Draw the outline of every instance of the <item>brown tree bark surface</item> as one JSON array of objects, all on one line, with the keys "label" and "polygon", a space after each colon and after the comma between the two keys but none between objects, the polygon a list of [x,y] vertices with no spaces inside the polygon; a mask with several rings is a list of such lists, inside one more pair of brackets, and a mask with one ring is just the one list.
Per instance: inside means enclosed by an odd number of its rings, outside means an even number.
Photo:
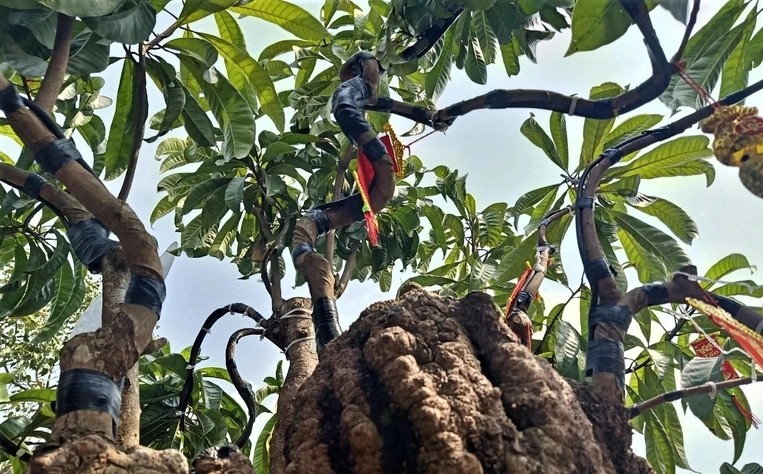
[{"label": "brown tree bark surface", "polygon": [[644,461],[631,453],[631,431],[624,408],[601,401],[583,385],[574,389],[547,363],[531,354],[501,319],[501,313],[488,294],[473,293],[460,300],[442,298],[420,290],[407,291],[399,300],[377,303],[368,308],[346,332],[327,347],[315,373],[303,384],[293,403],[296,409],[286,429],[286,474],[348,473],[595,473],[639,474],[652,472]]}]

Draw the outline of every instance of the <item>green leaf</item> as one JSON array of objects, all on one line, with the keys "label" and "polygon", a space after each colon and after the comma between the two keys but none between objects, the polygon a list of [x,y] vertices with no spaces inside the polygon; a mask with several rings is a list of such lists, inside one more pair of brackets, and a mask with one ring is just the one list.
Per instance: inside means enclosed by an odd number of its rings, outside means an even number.
[{"label": "green leaf", "polygon": [[519,74],[520,70],[519,57],[519,51],[513,42],[508,44],[501,44],[500,48],[502,60],[506,72],[509,77]]},{"label": "green leaf", "polygon": [[709,140],[707,136],[691,136],[677,138],[654,148],[625,166],[616,167],[612,169],[610,175],[624,177],[638,175],[643,179],[649,179],[669,176],[673,176],[671,168],[684,170],[686,165],[712,155],[712,151],[708,148]]},{"label": "green leaf", "polygon": [[603,149],[607,149],[621,142],[639,135],[643,132],[655,126],[662,120],[663,116],[655,114],[646,114],[644,115],[638,115],[627,119],[617,126],[604,136],[603,141]]},{"label": "green leaf", "polygon": [[[199,83],[204,94],[209,104],[211,111],[221,128],[223,133],[223,156],[227,162],[235,158],[245,158],[250,152],[255,142],[255,121],[249,106],[237,90],[222,75],[218,75],[216,84],[211,84],[203,80],[202,74],[198,67],[189,67]],[[191,60],[184,60],[186,64]]]},{"label": "green leaf", "polygon": [[485,225],[480,227],[479,244],[484,247],[491,247],[499,244],[504,227],[506,212],[508,207],[506,203],[495,203],[490,205],[481,212],[481,221]]},{"label": "green leaf", "polygon": [[747,58],[747,53],[752,36],[755,29],[758,12],[754,9],[750,12],[741,32],[741,36],[735,46],[731,45],[732,49],[722,69],[721,76],[721,84],[719,96],[724,97],[730,94],[745,88],[747,86],[749,73],[752,65]]},{"label": "green leaf", "polygon": [[614,211],[607,211],[614,218],[615,222],[621,229],[629,234],[646,250],[660,259],[666,266],[668,271],[675,271],[690,264],[689,258],[684,251],[677,243],[674,239],[658,229],[647,224],[627,214]]},{"label": "green leaf", "polygon": [[132,134],[128,133],[132,128],[129,120],[132,115],[134,92],[134,63],[130,60],[125,60],[123,66],[117,94],[115,110],[110,129],[105,154],[105,172],[107,180],[113,179],[119,176],[124,172],[128,165],[132,149]]},{"label": "green leaf", "polygon": [[580,51],[591,51],[610,43],[621,37],[631,25],[631,19],[623,9],[618,0],[578,0],[573,10],[571,27],[572,31],[572,39],[565,57]]},{"label": "green leaf", "polygon": [[689,9],[689,0],[656,0],[656,3],[660,6],[668,10],[674,18],[683,24],[687,24]]},{"label": "green leaf", "polygon": [[273,83],[270,77],[265,69],[245,51],[239,49],[230,43],[214,36],[205,34],[200,35],[205,38],[214,45],[230,64],[238,66],[243,76],[249,79],[257,94],[257,96],[262,108],[275,124],[279,131],[283,131],[285,122],[284,111],[279,99]]},{"label": "green leaf", "polygon": [[178,204],[178,199],[177,197],[173,199],[169,196],[164,196],[157,204],[153,210],[150,216],[150,224],[152,225],[162,217],[170,213]]},{"label": "green leaf", "polygon": [[80,33],[76,34],[72,40],[70,57],[67,66],[67,73],[73,75],[86,75],[103,71],[110,65],[109,50],[109,46],[97,35],[85,27]]},{"label": "green leaf", "polygon": [[187,88],[181,84],[185,97],[184,107],[181,113],[181,119],[188,134],[193,141],[201,146],[213,146],[216,141],[213,125],[211,121]]},{"label": "green leaf", "polygon": [[121,7],[125,0],[90,0],[86,2],[67,0],[37,0],[38,3],[58,12],[63,13],[69,16],[78,17],[97,17],[109,14]]},{"label": "green leaf", "polygon": [[577,360],[580,349],[580,335],[576,329],[568,322],[563,320],[559,320],[555,327],[555,346],[554,348],[557,371],[563,376],[578,380],[580,374],[578,369]]},{"label": "green leaf", "polygon": [[[735,271],[745,269],[755,270],[755,267],[750,264],[746,256],[738,253],[733,253],[721,259],[710,267],[705,274],[704,277],[710,280],[718,280]],[[715,283],[711,282],[701,282],[700,284],[703,288],[708,289]]]},{"label": "green leaf", "polygon": [[212,14],[226,9],[237,2],[237,0],[186,0],[177,20],[176,23],[180,25],[191,23],[206,17]]},{"label": "green leaf", "polygon": [[156,13],[151,5],[145,0],[141,0],[135,5],[123,10],[112,13],[106,16],[101,16],[93,18],[83,18],[84,23],[96,33],[104,38],[115,42],[129,44],[137,44],[143,41],[147,40],[156,23]]},{"label": "green leaf", "polygon": [[534,118],[534,114],[531,114],[531,117],[524,122],[520,128],[521,133],[527,138],[536,146],[542,150],[551,161],[561,168],[566,171],[563,161],[558,155],[556,148],[552,140],[537,122]]},{"label": "green leaf", "polygon": [[429,72],[425,75],[424,82],[424,89],[428,97],[435,101],[439,98],[450,80],[450,73],[452,65],[452,46],[453,42],[452,37],[452,30],[448,30],[443,39],[443,47],[437,60]]},{"label": "green leaf", "polygon": [[194,59],[202,63],[208,68],[214,66],[218,59],[218,53],[216,48],[209,42],[199,38],[194,38],[186,37],[184,38],[178,38],[171,40],[164,44],[164,47]]},{"label": "green leaf", "polygon": [[629,233],[622,229],[618,229],[616,234],[631,266],[637,270],[638,278],[641,283],[647,283],[655,281],[664,281],[667,277],[667,269],[657,256],[648,250],[635,238]]},{"label": "green leaf", "polygon": [[[583,137],[583,145],[581,151],[581,166],[585,166],[600,154],[604,148],[604,136],[608,135],[614,123],[614,119],[596,119],[586,118],[584,122]],[[623,92],[622,87],[614,83],[608,82],[592,88],[589,95],[590,100],[597,100],[614,97]]]},{"label": "green leaf", "polygon": [[254,472],[264,473],[269,472],[269,464],[270,460],[269,445],[272,434],[278,415],[274,414],[265,424],[261,432],[258,437],[254,447],[254,455],[253,460]]},{"label": "green leaf", "polygon": [[468,77],[474,82],[480,84],[486,84],[487,80],[487,68],[483,53],[476,38],[473,38],[469,45],[465,66],[465,71]]},{"label": "green leaf", "polygon": [[[227,220],[220,228],[215,239],[211,245],[209,251],[209,255],[217,258],[223,260],[227,253],[230,246],[235,240],[238,225],[241,219],[241,213],[236,213]],[[227,197],[227,190],[226,192],[226,199]]]},{"label": "green leaf", "polygon": [[487,64],[491,64],[495,62],[497,49],[496,46],[497,39],[488,21],[484,11],[473,12],[472,19],[472,27],[484,57],[484,59]]},{"label": "green leaf", "polygon": [[302,8],[298,6],[283,0],[254,0],[241,6],[233,7],[231,11],[244,15],[257,17],[277,25],[301,39],[317,41],[330,39],[330,34],[318,19]]},{"label": "green leaf", "polygon": [[229,209],[235,212],[239,212],[244,196],[244,188],[246,184],[246,177],[234,177],[228,184],[225,193],[225,202]]},{"label": "green leaf", "polygon": [[628,204],[640,211],[652,216],[656,217],[664,224],[680,239],[687,244],[691,244],[694,238],[698,237],[698,230],[696,224],[684,210],[671,202],[661,198],[656,198],[643,202],[635,203],[628,200]]},{"label": "green leaf", "polygon": [[[714,17],[695,33],[688,42],[682,58],[686,65],[685,73],[706,90],[713,90],[720,74],[722,66],[733,49],[737,44],[743,33],[744,25],[733,28],[735,22],[746,6],[744,0],[728,0]],[[674,75],[668,88],[659,98],[668,106],[674,110],[681,106],[685,106],[697,108],[704,105],[704,101],[693,88],[678,77]]]},{"label": "green leaf", "polygon": [[[155,136],[145,139],[147,143],[151,143],[171,130],[184,109],[186,98],[186,94],[180,82],[174,75],[174,69],[168,64],[161,59],[155,61],[152,59],[146,59],[147,69],[154,79],[159,83],[166,105],[162,118],[158,128],[158,132]],[[164,68],[170,68],[169,72]]]},{"label": "green leaf", "polygon": [[550,120],[550,126],[551,136],[556,149],[556,155],[560,162],[560,167],[565,170],[567,169],[569,160],[568,144],[566,124],[566,120],[564,114],[555,111],[551,113]]},{"label": "green leaf", "polygon": [[192,210],[198,208],[203,207],[209,198],[219,189],[223,187],[227,188],[231,178],[214,178],[212,179],[206,180],[192,187],[187,196],[183,206],[183,214],[186,214]]},{"label": "green leaf", "polygon": [[665,428],[658,418],[651,413],[646,416],[646,424],[644,431],[647,460],[652,468],[659,474],[674,474],[676,463],[672,446],[671,440],[667,433]]}]

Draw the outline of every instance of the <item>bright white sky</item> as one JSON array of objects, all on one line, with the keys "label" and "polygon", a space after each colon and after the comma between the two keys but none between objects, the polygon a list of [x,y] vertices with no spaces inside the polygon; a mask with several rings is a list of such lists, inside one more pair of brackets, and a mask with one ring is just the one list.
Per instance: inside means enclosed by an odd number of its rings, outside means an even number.
[{"label": "bright white sky", "polygon": [[[447,135],[436,134],[413,146],[427,167],[443,164],[469,174],[468,189],[476,197],[478,210],[494,202],[514,203],[518,197],[529,190],[559,181],[559,170],[519,133],[519,127],[532,111],[516,109],[476,112],[458,119]],[[439,101],[440,107],[498,88],[536,88],[586,96],[591,87],[609,81],[635,86],[651,73],[640,35],[634,27],[621,40],[591,53],[580,53],[563,58],[570,39],[568,31],[538,46],[538,65],[522,59],[520,76],[508,79],[501,64],[490,67],[487,86],[472,84],[462,71],[454,70],[453,80]],[[702,273],[717,260],[733,252],[743,253],[755,264],[763,264],[763,253],[755,236],[761,232],[760,218],[763,203],[742,188],[735,169],[717,165],[717,181],[707,190],[703,177],[642,182],[641,191],[668,199],[681,206],[696,220],[701,236],[687,252]],[[176,352],[191,344],[204,319],[212,310],[233,302],[247,303],[269,316],[270,300],[258,278],[241,281],[234,265],[210,259],[177,258],[168,281],[168,294],[158,333],[169,338]],[[718,441],[693,415],[683,418],[686,452],[694,470],[704,473],[716,473],[721,463],[732,460],[733,443]],[[273,373],[276,361],[283,357],[271,343],[250,338],[242,341],[236,355],[242,375],[256,387],[263,378]],[[145,144],[130,202],[146,223],[157,197],[158,162],[152,159],[156,144]],[[346,329],[370,303],[394,297],[397,286],[411,275],[395,272],[391,294],[381,293],[373,283],[351,285],[339,302],[342,325]],[[224,344],[233,331],[250,323],[237,315],[221,320],[204,343],[203,355],[210,357],[209,363],[223,367]],[[253,57],[265,46],[288,35],[281,30],[260,20],[247,19],[242,22]],[[684,28],[666,12],[657,8],[651,16],[667,55],[671,56],[679,43]],[[570,256],[564,263],[571,281],[576,281],[583,270],[573,256],[577,254],[574,239],[563,241],[563,254]],[[177,238],[170,216],[157,223],[153,230],[163,249]],[[574,157],[581,144],[583,119],[567,117],[571,153]],[[756,460],[755,451],[763,442],[763,433],[754,430],[748,436],[745,454],[737,466]],[[566,290],[547,281],[542,290],[549,308],[566,296]],[[763,388],[745,388],[754,412],[763,417]],[[700,20],[701,25],[724,3],[719,0],[705,0]],[[307,295],[307,287],[293,288],[293,273],[289,273],[284,288],[285,297]],[[114,98],[120,68],[112,68],[106,76],[108,89],[104,94]],[[155,113],[165,106],[161,96],[155,92],[149,98],[150,113]],[[635,113],[670,113],[661,103],[653,103]],[[295,0],[316,15],[322,2]],[[533,111],[541,124],[548,124],[548,112]],[[637,436],[634,449],[644,455],[643,441]],[[578,319],[576,308],[565,315],[572,323]],[[763,94],[748,101],[750,105],[763,104]],[[400,131],[407,130],[405,121],[395,121]],[[108,187],[118,191],[120,182],[110,182]],[[761,71],[753,72],[752,80],[763,78]]]}]

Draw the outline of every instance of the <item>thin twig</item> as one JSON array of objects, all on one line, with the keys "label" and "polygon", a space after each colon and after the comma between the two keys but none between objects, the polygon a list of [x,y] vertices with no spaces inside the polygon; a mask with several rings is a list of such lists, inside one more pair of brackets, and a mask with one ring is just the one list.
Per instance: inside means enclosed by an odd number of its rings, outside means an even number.
[{"label": "thin twig", "polygon": [[[135,67],[133,103],[134,110],[132,127],[133,133],[133,140],[131,154],[123,182],[117,198],[122,201],[126,201],[131,189],[133,183],[145,131],[145,125],[147,114],[147,92],[146,75],[145,52],[144,48],[139,48],[138,53],[139,57]],[[133,60],[129,57],[124,60]]]},{"label": "thin twig", "polygon": [[[342,158],[338,161],[338,166],[332,194],[332,202],[340,199],[342,188],[347,170],[356,150],[354,145],[350,143]],[[333,266],[333,259],[335,248],[335,231],[333,229],[326,234],[325,241],[324,258]]]},{"label": "thin twig", "polygon": [[335,286],[336,299],[339,299],[345,290],[350,280],[353,271],[355,267],[355,265],[360,248],[360,241],[357,241],[352,245],[350,254],[347,259],[341,276]]},{"label": "thin twig", "polygon": [[732,388],[752,383],[753,379],[748,377],[746,378],[738,378],[717,383],[709,382],[702,385],[680,390],[664,393],[653,398],[629,407],[631,419],[641,414],[662,404],[702,394],[709,394],[716,391]]},{"label": "thin twig", "polygon": [[700,0],[694,0],[692,9],[689,20],[686,27],[685,32],[679,47],[672,59],[671,62],[675,62],[680,61],[683,55],[696,23],[700,7]]},{"label": "thin twig", "polygon": [[52,111],[60,91],[66,72],[69,59],[71,42],[72,30],[74,18],[63,14],[58,14],[56,31],[53,49],[51,53],[51,59],[46,70],[46,72],[34,101],[41,109],[48,113]]},{"label": "thin twig", "polygon": [[143,50],[148,51],[156,47],[159,43],[173,34],[180,26],[180,21],[178,18],[175,22],[162,32],[158,34],[155,38],[148,42],[143,45]]},{"label": "thin twig", "polygon": [[551,318],[543,337],[540,343],[536,348],[535,355],[540,354],[541,349],[546,343],[554,326],[563,313],[567,306],[577,295],[581,291],[583,287],[583,276],[581,276],[580,284],[577,289],[574,290],[565,302]]}]

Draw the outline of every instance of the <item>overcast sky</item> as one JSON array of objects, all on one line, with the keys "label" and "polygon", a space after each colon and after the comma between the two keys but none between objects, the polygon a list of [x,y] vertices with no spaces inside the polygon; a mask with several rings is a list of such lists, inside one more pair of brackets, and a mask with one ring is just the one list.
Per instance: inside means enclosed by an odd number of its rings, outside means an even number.
[{"label": "overcast sky", "polygon": [[[531,189],[559,182],[559,170],[518,132],[520,126],[530,115],[530,110],[515,109],[476,112],[458,119],[446,135],[436,134],[415,145],[413,151],[429,167],[443,164],[468,174],[467,189],[476,197],[478,210],[496,201],[513,204],[519,196]],[[508,79],[500,63],[489,68],[487,86],[472,84],[462,71],[453,70],[453,80],[438,103],[443,106],[498,88],[537,88],[587,96],[590,87],[609,81],[635,86],[651,74],[647,56],[637,30],[633,27],[622,39],[594,52],[563,57],[570,40],[569,31],[538,46],[538,65],[521,58],[521,75]],[[763,252],[759,246],[760,220],[763,203],[742,188],[735,169],[717,165],[717,181],[707,190],[704,177],[643,181],[640,191],[668,199],[683,207],[699,224],[700,238],[686,251],[702,273],[718,259],[735,251],[745,254],[753,264],[763,264]],[[215,309],[236,301],[248,304],[269,316],[270,300],[259,279],[241,280],[234,264],[208,259],[177,258],[168,281],[168,293],[158,333],[169,338],[175,352],[190,345],[205,317]],[[733,444],[717,440],[699,421],[690,416],[682,418],[687,455],[696,472],[715,473],[722,462],[732,460]],[[237,352],[238,365],[245,378],[257,388],[264,377],[271,374],[282,355],[271,343],[250,338],[243,340]],[[135,184],[129,201],[146,223],[157,200],[158,162],[152,159],[156,144],[144,144]],[[395,272],[391,293],[381,293],[373,283],[351,285],[338,304],[344,329],[372,302],[392,298],[398,285],[411,275]],[[223,367],[224,344],[233,331],[250,323],[239,316],[230,316],[218,323],[206,341],[202,353],[210,358],[209,363]],[[264,46],[289,35],[277,28],[260,20],[242,20],[249,47],[254,58]],[[667,55],[671,56],[679,42],[684,28],[667,13],[657,8],[651,16]],[[177,238],[171,216],[158,221],[153,230],[163,249]],[[570,154],[575,157],[581,143],[583,119],[567,117]],[[748,435],[745,453],[738,466],[758,459],[763,435],[755,430]],[[566,290],[547,281],[541,289],[549,309],[566,297]],[[754,412],[763,417],[763,389],[745,388]],[[108,85],[105,95],[115,97],[120,67],[114,67],[105,75]],[[284,284],[285,297],[308,295],[307,287],[292,288],[293,273],[289,273]],[[724,3],[720,0],[705,0],[699,24],[703,23]],[[571,281],[576,281],[582,272],[579,262],[570,257],[564,263]],[[165,102],[155,90],[149,98],[150,114],[162,109]],[[656,102],[635,112],[669,114],[668,109]],[[575,241],[568,237],[563,244],[563,255],[576,256]],[[296,0],[298,4],[316,14],[322,3]],[[534,110],[537,120],[546,127],[549,113]],[[577,322],[577,304],[564,317]],[[637,437],[634,448],[643,455],[643,442]],[[751,105],[763,104],[762,95],[747,102]],[[394,121],[400,131],[407,130],[405,121]],[[112,190],[119,190],[120,181],[107,183]],[[755,81],[763,76],[758,70],[751,76]]]}]

